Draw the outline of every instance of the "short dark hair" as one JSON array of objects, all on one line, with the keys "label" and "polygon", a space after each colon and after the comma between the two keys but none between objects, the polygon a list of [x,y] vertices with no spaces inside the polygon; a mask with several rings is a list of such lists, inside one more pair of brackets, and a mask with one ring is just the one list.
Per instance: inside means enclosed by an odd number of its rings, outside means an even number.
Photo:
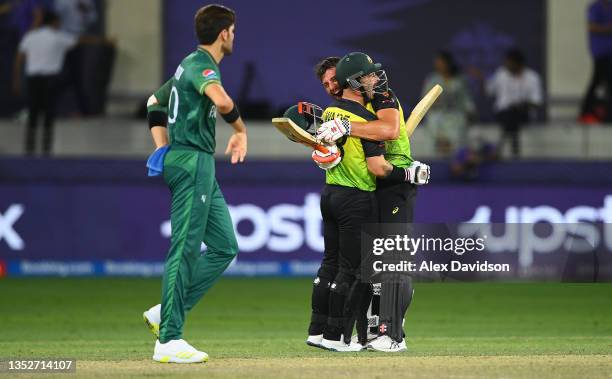
[{"label": "short dark hair", "polygon": [[194,19],[196,35],[200,44],[209,45],[215,42],[222,30],[228,29],[234,24],[236,19],[235,12],[231,9],[221,5],[213,4],[200,8],[196,13]]},{"label": "short dark hair", "polygon": [[52,25],[60,21],[59,15],[56,13],[50,10],[45,10],[43,13],[42,21],[42,25]]},{"label": "short dark hair", "polygon": [[441,50],[440,52],[439,50],[437,57],[445,62],[448,67],[449,72],[452,77],[453,77],[457,76],[460,72],[460,68],[456,62],[456,61],[453,55],[450,51],[445,50]]},{"label": "short dark hair", "polygon": [[522,66],[524,65],[526,61],[525,57],[523,53],[520,49],[516,48],[511,48],[506,51],[505,58]]},{"label": "short dark hair", "polygon": [[337,64],[340,60],[340,57],[332,56],[330,57],[325,58],[316,64],[314,70],[316,75],[319,80],[321,80],[326,71],[331,68],[335,68]]}]

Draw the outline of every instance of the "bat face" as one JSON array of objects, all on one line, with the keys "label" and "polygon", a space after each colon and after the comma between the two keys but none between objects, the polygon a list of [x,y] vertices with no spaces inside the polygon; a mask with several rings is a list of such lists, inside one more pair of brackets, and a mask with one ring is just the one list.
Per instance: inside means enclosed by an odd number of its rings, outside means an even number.
[{"label": "bat face", "polygon": [[314,136],[305,131],[294,123],[291,119],[283,117],[272,119],[272,122],[278,131],[280,132],[292,141],[308,146],[316,150],[326,153],[328,150],[322,145],[317,142]]},{"label": "bat face", "polygon": [[424,117],[427,112],[443,91],[443,89],[440,85],[436,84],[419,102],[414,108],[411,113],[406,123],[407,134],[409,138],[410,137],[420,122]]}]

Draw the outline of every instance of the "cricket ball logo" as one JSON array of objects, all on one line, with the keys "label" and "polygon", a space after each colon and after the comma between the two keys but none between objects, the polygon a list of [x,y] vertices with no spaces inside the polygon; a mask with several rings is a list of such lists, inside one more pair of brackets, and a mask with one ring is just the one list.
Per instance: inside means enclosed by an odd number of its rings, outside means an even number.
[{"label": "cricket ball logo", "polygon": [[385,334],[387,332],[388,328],[386,324],[382,323],[381,323],[379,327],[379,333],[381,334]]}]

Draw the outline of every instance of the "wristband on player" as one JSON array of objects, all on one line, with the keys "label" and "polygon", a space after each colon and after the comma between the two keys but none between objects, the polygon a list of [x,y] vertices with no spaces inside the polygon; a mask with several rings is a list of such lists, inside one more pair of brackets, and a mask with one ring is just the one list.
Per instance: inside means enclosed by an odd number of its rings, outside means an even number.
[{"label": "wristband on player", "polygon": [[231,111],[225,114],[220,114],[223,118],[228,124],[232,124],[233,123],[240,118],[240,115],[237,107],[234,103],[234,105]]},{"label": "wristband on player", "polygon": [[149,125],[149,129],[150,129],[157,126],[163,127],[167,127],[167,119],[168,117],[166,113],[162,111],[156,110],[154,110],[147,113],[147,117]]},{"label": "wristband on player", "polygon": [[410,174],[408,170],[404,168],[393,166],[393,168],[389,175],[384,179],[387,181],[393,183],[399,183],[410,182]]},{"label": "wristband on player", "polygon": [[342,118],[344,119],[341,119],[341,122],[344,127],[346,131],[345,136],[350,136],[351,134],[351,125],[352,127],[350,120],[346,119]]}]

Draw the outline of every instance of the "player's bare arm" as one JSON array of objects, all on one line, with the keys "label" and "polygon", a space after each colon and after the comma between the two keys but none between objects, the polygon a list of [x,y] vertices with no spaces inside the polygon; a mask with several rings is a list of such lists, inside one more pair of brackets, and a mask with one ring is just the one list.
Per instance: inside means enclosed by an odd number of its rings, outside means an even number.
[{"label": "player's bare arm", "polygon": [[[159,118],[149,116],[150,126],[150,130],[154,144],[156,149],[168,145],[169,141],[166,122],[167,122],[163,117],[164,112],[159,111],[161,113]],[[151,95],[148,100],[147,105],[148,109],[150,107],[160,106],[159,102],[155,95]]]},{"label": "player's bare arm", "polygon": [[389,163],[389,162],[385,160],[383,155],[372,157],[366,158],[367,168],[368,166],[368,171],[377,177],[383,178],[387,177],[391,173],[393,169],[393,165]]},{"label": "player's bare arm", "polygon": [[380,107],[375,107],[378,120],[367,122],[347,122],[339,123],[338,120],[331,120],[323,124],[319,130],[318,140],[328,143],[332,143],[344,136],[350,135],[356,137],[376,141],[383,141],[392,140],[398,138],[400,134],[400,115],[395,98],[388,89],[386,73],[382,70],[379,70],[363,76],[359,80],[359,82],[353,81],[352,86],[358,90],[364,102],[375,102],[381,105]]},{"label": "player's bare arm", "polygon": [[170,90],[172,86],[172,79],[169,79],[153,94],[149,98],[147,102],[147,117],[152,138],[156,149],[158,149],[169,144],[169,139],[167,131],[167,106],[168,106]]},{"label": "player's bare arm", "polygon": [[221,85],[216,83],[206,86],[204,91],[205,95],[211,99],[226,122],[227,122],[233,127],[234,131],[228,142],[225,154],[231,154],[231,163],[234,164],[243,162],[246,156],[247,150],[247,132],[246,127],[233,101],[229,96]]},{"label": "player's bare arm", "polygon": [[401,183],[406,182],[418,185],[428,184],[430,175],[430,167],[427,165],[418,161],[414,161],[410,166],[404,168],[395,166],[386,160],[383,155],[365,158],[366,160],[368,171],[378,178],[394,183]]},{"label": "player's bare arm", "polygon": [[400,112],[396,109],[383,109],[376,112],[378,120],[372,121],[366,123],[356,122],[351,123],[351,135],[357,137],[375,141],[384,141],[397,139],[400,134]]}]

